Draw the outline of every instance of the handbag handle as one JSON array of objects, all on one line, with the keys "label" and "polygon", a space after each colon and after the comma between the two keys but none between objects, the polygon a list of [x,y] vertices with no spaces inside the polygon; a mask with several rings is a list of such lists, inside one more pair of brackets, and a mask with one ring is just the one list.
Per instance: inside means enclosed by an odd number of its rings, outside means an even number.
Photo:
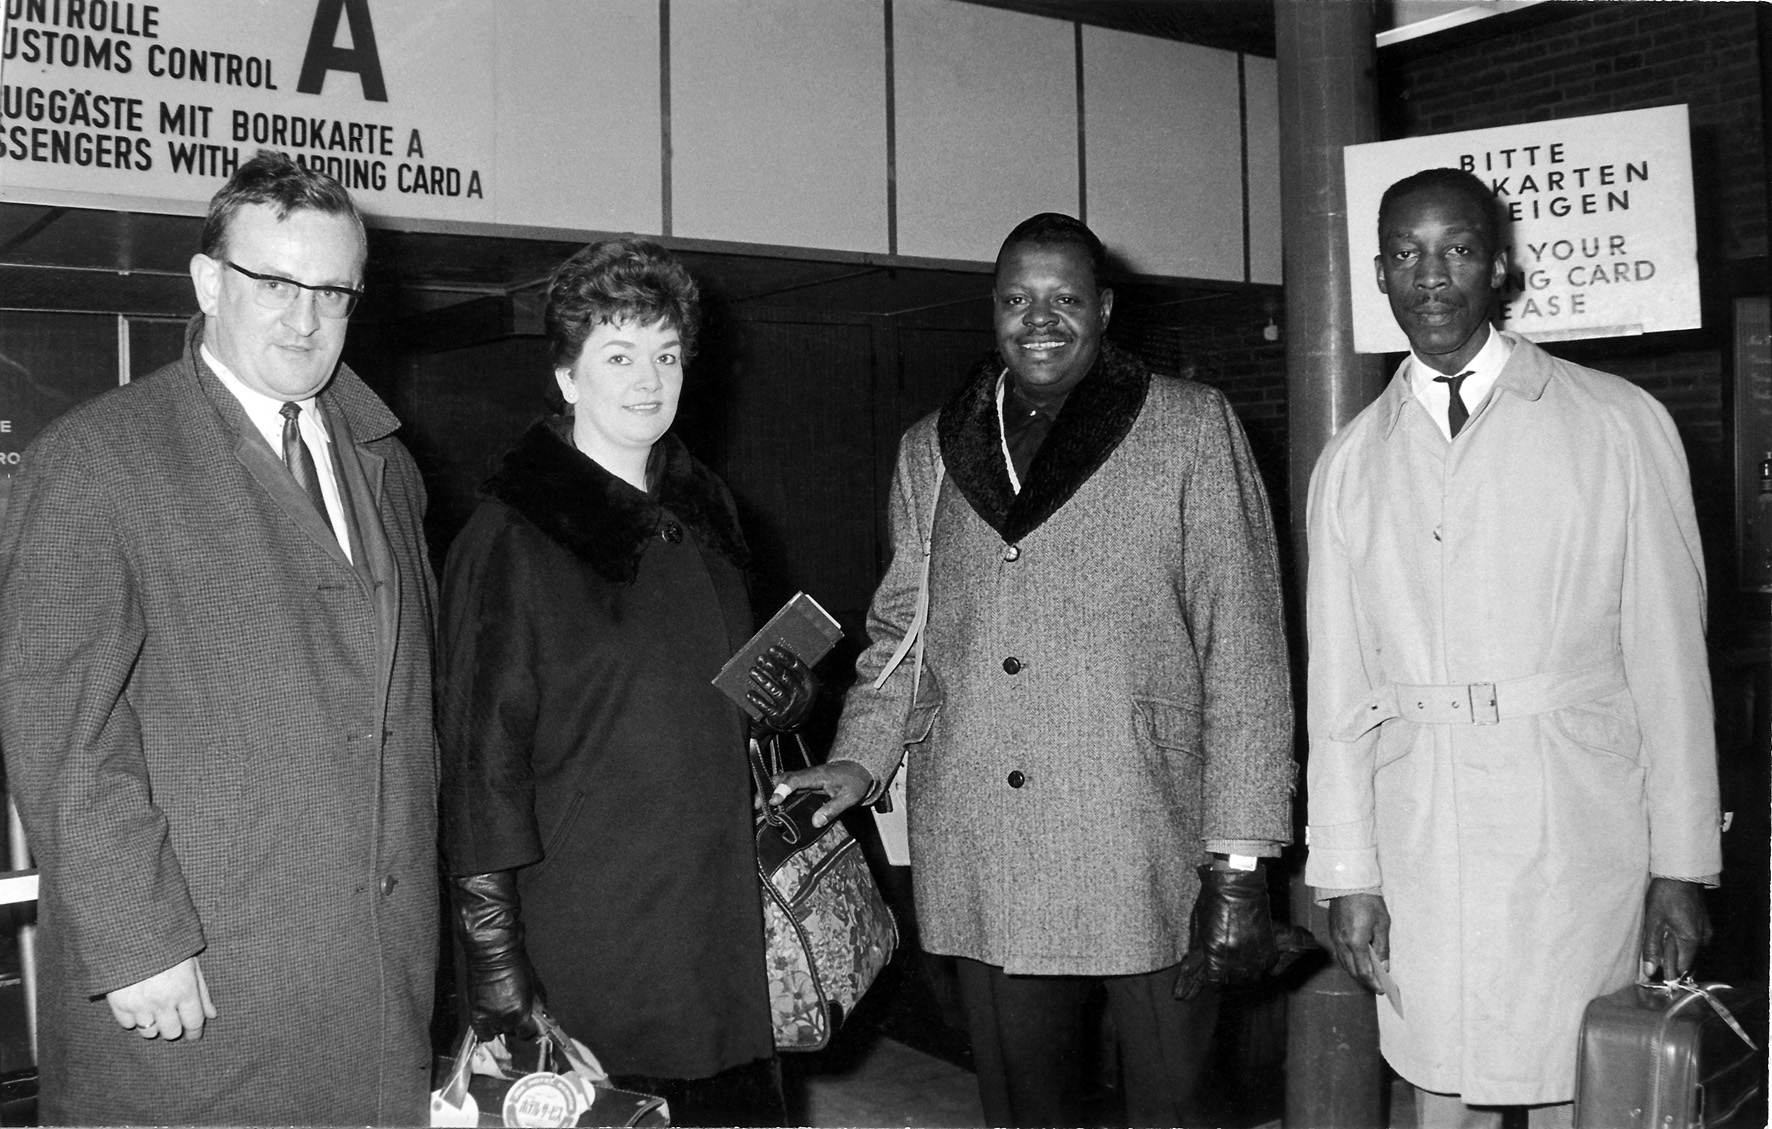
[{"label": "handbag handle", "polygon": [[[607,1081],[608,1075],[594,1054],[567,1035],[539,1002],[534,1005],[531,1013],[544,1037],[544,1044],[565,1063],[571,1072],[586,1086]],[[458,1039],[454,1049],[447,1081],[438,1093],[459,1109],[467,1092],[473,1055],[482,1043],[470,1024]]]},{"label": "handbag handle", "polygon": [[896,649],[872,684],[872,689],[879,690],[901,663],[914,645],[916,650],[913,668],[913,692],[911,698],[911,708],[915,706],[916,693],[920,685],[920,675],[924,650],[923,642],[929,607],[929,579],[936,511],[938,507],[941,487],[945,474],[945,462],[938,452],[934,485],[929,514],[929,525],[922,544],[922,562],[918,596],[912,621]]}]

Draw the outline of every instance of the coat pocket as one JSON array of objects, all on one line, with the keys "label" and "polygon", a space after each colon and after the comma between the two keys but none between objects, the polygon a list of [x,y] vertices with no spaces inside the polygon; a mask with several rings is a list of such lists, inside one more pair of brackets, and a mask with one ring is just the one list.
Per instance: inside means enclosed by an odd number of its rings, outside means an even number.
[{"label": "coat pocket", "polygon": [[1557,710],[1550,717],[1551,724],[1562,736],[1584,748],[1621,758],[1633,764],[1638,763],[1641,747],[1641,734],[1635,715],[1634,703],[1628,691],[1621,691],[1593,701]]},{"label": "coat pocket", "polygon": [[1200,735],[1202,720],[1199,708],[1165,700],[1150,698],[1134,698],[1133,703],[1142,735],[1153,745],[1161,749],[1183,752],[1195,760],[1203,760]]},{"label": "coat pocket", "polygon": [[931,734],[944,702],[945,697],[933,672],[925,668],[923,672],[916,698],[906,717],[901,736],[904,745],[908,746],[925,742]]},{"label": "coat pocket", "polygon": [[543,848],[543,857],[534,868],[534,873],[540,873],[547,869],[565,843],[578,818],[586,800],[585,792],[578,790],[574,790],[572,797],[545,841]]}]

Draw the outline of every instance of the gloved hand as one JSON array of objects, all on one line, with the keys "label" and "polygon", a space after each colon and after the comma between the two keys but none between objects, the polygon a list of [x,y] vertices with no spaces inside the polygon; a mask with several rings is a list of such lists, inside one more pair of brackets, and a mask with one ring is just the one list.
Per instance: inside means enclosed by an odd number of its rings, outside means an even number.
[{"label": "gloved hand", "polygon": [[1178,999],[1192,999],[1208,984],[1224,988],[1256,983],[1277,964],[1278,955],[1264,872],[1259,866],[1253,871],[1219,870],[1209,864],[1197,868],[1202,884],[1192,912],[1190,947],[1180,967],[1173,995]]},{"label": "gloved hand", "polygon": [[487,1041],[501,1034],[513,1034],[525,1039],[535,1039],[540,1032],[531,1012],[544,994],[526,954],[514,870],[451,877],[453,901],[464,939],[470,1020],[477,1036]]},{"label": "gloved hand", "polygon": [[792,732],[803,724],[817,700],[819,681],[808,667],[783,646],[772,645],[758,657],[748,673],[750,687],[747,691],[747,699],[762,712],[754,726],[761,732]]}]

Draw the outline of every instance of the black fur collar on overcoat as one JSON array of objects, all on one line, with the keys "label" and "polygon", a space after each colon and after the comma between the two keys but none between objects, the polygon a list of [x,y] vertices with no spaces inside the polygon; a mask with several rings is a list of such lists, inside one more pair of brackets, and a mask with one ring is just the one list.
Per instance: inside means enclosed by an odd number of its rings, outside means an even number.
[{"label": "black fur collar on overcoat", "polygon": [[748,554],[725,487],[716,476],[691,455],[675,435],[667,432],[654,446],[647,471],[654,488],[643,493],[572,446],[570,420],[560,417],[536,422],[505,457],[485,489],[488,495],[507,504],[610,582],[632,584],[648,541],[659,533],[668,513],[692,532],[700,545],[723,556],[742,572],[748,566]]},{"label": "black fur collar on overcoat", "polygon": [[1056,421],[1035,455],[1020,493],[1015,494],[1004,462],[1001,425],[996,396],[997,381],[1006,366],[995,350],[977,366],[967,381],[941,410],[938,426],[941,453],[949,475],[980,517],[1009,542],[1020,540],[1057,512],[1109,457],[1127,435],[1142,408],[1149,386],[1150,372],[1137,357],[1103,341],[1096,364],[1068,396]]}]

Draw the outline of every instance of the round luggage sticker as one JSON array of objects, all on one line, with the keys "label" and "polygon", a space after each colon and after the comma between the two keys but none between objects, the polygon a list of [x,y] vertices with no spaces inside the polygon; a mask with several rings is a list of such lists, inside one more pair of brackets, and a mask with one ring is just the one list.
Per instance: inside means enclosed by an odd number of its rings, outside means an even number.
[{"label": "round luggage sticker", "polygon": [[583,1092],[573,1081],[557,1073],[539,1072],[524,1076],[512,1085],[505,1098],[502,1111],[505,1125],[544,1129],[574,1125],[587,1107]]}]

